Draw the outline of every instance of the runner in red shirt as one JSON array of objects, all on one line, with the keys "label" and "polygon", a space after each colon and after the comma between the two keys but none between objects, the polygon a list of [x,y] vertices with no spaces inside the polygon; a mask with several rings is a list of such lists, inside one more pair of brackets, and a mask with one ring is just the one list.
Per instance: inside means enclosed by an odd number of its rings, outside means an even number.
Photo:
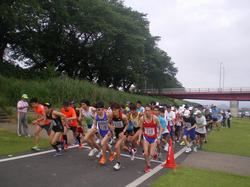
[{"label": "runner in red shirt", "polygon": [[143,145],[144,155],[146,163],[146,168],[145,166],[144,172],[148,173],[151,169],[150,164],[150,157],[152,157],[155,155],[157,138],[161,136],[161,134],[157,135],[157,129],[160,129],[160,124],[157,116],[153,115],[151,111],[151,107],[150,106],[146,106],[144,115],[141,117],[140,121],[140,125],[141,129],[138,141],[137,140],[138,145],[140,144],[142,135],[143,135]]},{"label": "runner in red shirt", "polygon": [[68,145],[67,134],[68,130],[71,130],[75,139],[79,139],[78,142],[81,142],[79,138],[77,131],[78,124],[76,112],[74,108],[70,106],[70,104],[69,102],[65,102],[64,101],[63,106],[61,109],[61,113],[62,113],[66,116],[67,122],[64,127],[63,142],[64,140],[64,149],[68,149]]},{"label": "runner in red shirt", "polygon": [[35,125],[36,125],[35,138],[35,146],[31,148],[33,149],[31,150],[40,151],[39,145],[40,135],[41,131],[44,129],[46,130],[48,135],[50,135],[51,129],[50,131],[50,127],[51,121],[46,119],[46,115],[45,112],[44,107],[41,103],[40,105],[37,98],[32,98],[30,101],[31,107],[32,105],[33,110],[36,114],[37,115],[37,119],[32,121],[32,124]]}]

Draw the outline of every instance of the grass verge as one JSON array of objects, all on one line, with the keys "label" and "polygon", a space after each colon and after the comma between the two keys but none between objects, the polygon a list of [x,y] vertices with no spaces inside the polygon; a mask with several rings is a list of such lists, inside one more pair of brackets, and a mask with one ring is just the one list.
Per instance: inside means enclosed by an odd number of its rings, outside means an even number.
[{"label": "grass verge", "polygon": [[[17,136],[16,133],[9,132],[5,130],[1,129],[0,130],[0,156],[10,155],[14,155],[12,156],[22,153],[29,152],[31,151],[31,147],[34,146],[34,138],[20,137]],[[42,139],[40,141],[40,147],[43,148],[48,148],[49,144],[48,141],[50,140]]]},{"label": "grass verge", "polygon": [[168,186],[175,187],[211,187],[211,186],[216,187],[224,187],[222,186],[231,187],[245,187],[250,186],[250,177],[235,175],[222,172],[213,171],[209,170],[180,167],[181,168],[177,168],[177,170],[168,172],[166,175],[162,176],[154,182],[151,186],[154,187],[164,187]]},{"label": "grass verge", "polygon": [[204,145],[204,150],[207,151],[214,152],[231,154],[250,157],[250,127],[250,119],[246,119],[235,118],[232,122],[232,126],[229,130],[229,128],[222,128],[218,131],[214,130],[213,132],[209,134],[208,139],[208,143]]}]

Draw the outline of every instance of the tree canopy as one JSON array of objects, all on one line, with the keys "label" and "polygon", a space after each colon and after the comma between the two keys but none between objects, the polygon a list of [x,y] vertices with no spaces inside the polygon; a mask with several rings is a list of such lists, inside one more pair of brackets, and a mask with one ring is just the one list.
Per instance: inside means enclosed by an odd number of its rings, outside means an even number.
[{"label": "tree canopy", "polygon": [[103,86],[115,88],[115,89],[122,88],[127,92],[133,84],[138,89],[144,88],[146,84],[148,88],[180,87],[181,85],[176,78],[177,69],[171,59],[166,52],[157,47],[157,42],[160,38],[151,35],[149,29],[149,22],[146,17],[146,15],[128,8],[120,0],[10,0],[1,0],[0,5],[0,58],[10,61],[15,60],[21,62],[32,71],[37,72],[43,71],[49,67],[53,67],[55,71],[66,74],[71,77],[77,79],[85,79]]}]

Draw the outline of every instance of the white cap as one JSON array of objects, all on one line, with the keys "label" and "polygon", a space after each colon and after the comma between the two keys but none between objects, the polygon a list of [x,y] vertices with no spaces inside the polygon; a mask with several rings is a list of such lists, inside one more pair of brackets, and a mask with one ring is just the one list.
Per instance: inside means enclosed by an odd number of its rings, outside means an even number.
[{"label": "white cap", "polygon": [[183,113],[184,117],[190,117],[190,111],[189,110],[185,110],[184,115]]},{"label": "white cap", "polygon": [[196,115],[203,113],[199,110],[198,110],[193,114]]}]

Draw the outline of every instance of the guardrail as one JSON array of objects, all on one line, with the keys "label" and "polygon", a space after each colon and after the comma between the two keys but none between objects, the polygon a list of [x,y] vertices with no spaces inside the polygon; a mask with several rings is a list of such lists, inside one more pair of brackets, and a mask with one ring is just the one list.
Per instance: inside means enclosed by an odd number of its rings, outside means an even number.
[{"label": "guardrail", "polygon": [[250,93],[250,88],[246,87],[244,89],[244,87],[242,88],[175,88],[157,89],[144,89],[140,91],[143,93],[177,93]]}]

